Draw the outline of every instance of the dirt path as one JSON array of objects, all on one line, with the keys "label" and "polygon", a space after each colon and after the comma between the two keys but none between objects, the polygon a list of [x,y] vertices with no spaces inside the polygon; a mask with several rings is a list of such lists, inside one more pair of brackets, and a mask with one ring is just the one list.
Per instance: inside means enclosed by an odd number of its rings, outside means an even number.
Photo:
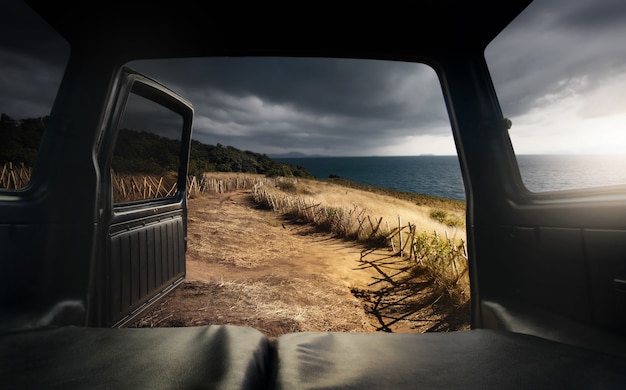
[{"label": "dirt path", "polygon": [[312,226],[287,220],[270,211],[257,209],[248,190],[219,196],[203,196],[189,200],[187,270],[186,281],[134,325],[139,327],[190,326],[212,324],[235,324],[255,327],[270,337],[276,337],[287,332],[320,331],[369,332],[373,331],[414,332],[455,330],[469,327],[467,310],[452,307],[432,291],[426,274],[391,256],[388,250],[368,251],[358,244],[333,238],[328,234],[317,231]]}]

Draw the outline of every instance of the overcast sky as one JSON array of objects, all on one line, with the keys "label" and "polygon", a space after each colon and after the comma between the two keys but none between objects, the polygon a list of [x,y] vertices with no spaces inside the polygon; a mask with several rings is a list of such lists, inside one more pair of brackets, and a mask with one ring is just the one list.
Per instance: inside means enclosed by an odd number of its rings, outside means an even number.
[{"label": "overcast sky", "polygon": [[[337,156],[382,155],[456,154],[440,87],[433,69],[419,64],[333,59],[215,58],[204,60],[195,59],[133,62],[132,67],[166,84],[192,102],[196,111],[194,137],[205,143],[231,145],[239,149],[270,154],[296,152]],[[488,47],[486,56],[504,114],[514,122],[510,133],[517,153],[626,153],[626,102],[622,96],[626,88],[626,0],[537,0]],[[42,40],[17,31],[20,24],[19,7],[9,7],[10,0],[0,4],[0,65],[0,111],[14,118],[37,117],[48,113],[70,52],[63,42]],[[35,47],[40,52],[38,56],[26,55],[24,47]],[[54,34],[44,26],[36,30],[53,39]]]}]

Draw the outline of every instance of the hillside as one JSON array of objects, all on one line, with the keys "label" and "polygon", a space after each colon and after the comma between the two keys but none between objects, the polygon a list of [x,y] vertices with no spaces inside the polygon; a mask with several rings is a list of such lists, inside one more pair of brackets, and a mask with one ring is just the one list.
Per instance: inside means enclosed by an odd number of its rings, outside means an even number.
[{"label": "hillside", "polygon": [[[243,151],[231,146],[205,144],[193,139],[190,151],[189,174],[193,176],[199,176],[204,172],[238,172],[254,174],[261,174],[271,177],[279,176],[309,178],[313,177],[305,168],[275,161],[266,155],[249,151]],[[118,135],[115,157],[113,161],[113,170],[118,173],[138,173],[150,175],[162,175],[168,171],[177,171],[180,147],[180,141],[170,139],[148,132],[129,129],[121,129]],[[27,167],[33,166],[44,131],[45,117],[16,120],[3,113],[0,118],[0,165],[9,162],[22,163]]]}]

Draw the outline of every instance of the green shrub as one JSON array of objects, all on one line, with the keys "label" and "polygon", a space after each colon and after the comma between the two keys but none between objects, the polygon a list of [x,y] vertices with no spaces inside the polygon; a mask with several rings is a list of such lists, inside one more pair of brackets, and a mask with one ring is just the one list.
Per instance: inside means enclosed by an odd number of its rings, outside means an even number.
[{"label": "green shrub", "polygon": [[450,227],[463,227],[466,225],[465,224],[464,220],[458,217],[454,216],[448,216],[450,217],[446,219],[445,224]]},{"label": "green shrub", "polygon": [[465,287],[470,283],[467,280],[463,283],[459,283],[462,278],[467,279],[467,259],[464,248],[463,243],[459,244],[447,239],[443,239],[434,234],[434,235],[423,233],[414,236],[414,247],[416,260],[427,268],[429,273],[433,278],[434,285],[438,291],[446,291],[450,297],[459,302],[463,301]]},{"label": "green shrub", "polygon": [[431,219],[437,221],[450,227],[463,227],[465,224],[463,220],[457,216],[449,214],[446,210],[436,209],[431,211],[429,215]]},{"label": "green shrub", "polygon": [[446,211],[437,209],[430,212],[430,218],[435,220],[443,224],[448,217],[448,213]]},{"label": "green shrub", "polygon": [[297,189],[296,185],[294,182],[288,181],[280,181],[277,183],[277,187],[281,190],[285,192],[292,193],[296,193]]}]

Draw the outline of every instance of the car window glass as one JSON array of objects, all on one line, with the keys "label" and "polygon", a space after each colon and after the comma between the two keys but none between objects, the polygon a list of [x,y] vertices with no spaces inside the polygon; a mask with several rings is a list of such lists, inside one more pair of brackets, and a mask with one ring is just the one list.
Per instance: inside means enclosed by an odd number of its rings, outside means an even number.
[{"label": "car window glass", "polygon": [[626,89],[626,47],[623,42],[626,31],[626,3],[608,0],[575,3],[562,8],[562,2],[551,0],[534,1],[487,47],[485,55],[504,115],[513,121],[509,132],[524,184],[530,191],[539,192],[626,184],[626,108],[622,94]]},{"label": "car window glass", "polygon": [[28,185],[36,160],[46,123],[70,53],[68,43],[22,1],[2,1],[0,5],[0,14],[2,18],[0,25],[0,37],[2,44],[0,51],[0,189],[19,190]]},{"label": "car window glass", "polygon": [[182,161],[181,140],[183,133],[183,118],[178,114],[161,105],[131,92],[127,101],[124,114],[118,130],[117,138],[111,168],[114,202],[119,203],[142,200],[156,199],[174,196],[177,192],[178,174]]}]

